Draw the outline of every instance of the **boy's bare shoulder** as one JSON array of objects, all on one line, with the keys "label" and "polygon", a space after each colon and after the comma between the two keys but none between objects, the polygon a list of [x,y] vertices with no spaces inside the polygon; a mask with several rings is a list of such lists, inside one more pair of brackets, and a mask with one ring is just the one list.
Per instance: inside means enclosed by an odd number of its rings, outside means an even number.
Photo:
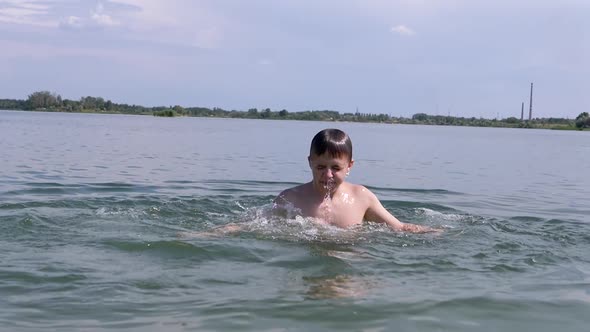
[{"label": "boy's bare shoulder", "polygon": [[306,192],[310,189],[306,188],[310,185],[308,184],[304,184],[283,190],[275,199],[275,203],[280,203],[278,204],[287,203],[293,203],[298,200],[301,196],[306,194]]},{"label": "boy's bare shoulder", "polygon": [[368,201],[372,200],[376,198],[375,194],[369,190],[369,189],[362,185],[354,184],[350,184],[349,182],[350,188],[350,190],[357,199],[360,199]]}]

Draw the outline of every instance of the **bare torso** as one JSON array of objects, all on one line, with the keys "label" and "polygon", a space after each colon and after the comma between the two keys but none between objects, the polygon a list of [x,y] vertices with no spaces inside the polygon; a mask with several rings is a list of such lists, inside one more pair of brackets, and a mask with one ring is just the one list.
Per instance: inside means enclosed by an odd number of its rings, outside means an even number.
[{"label": "bare torso", "polygon": [[303,217],[312,217],[319,222],[328,224],[339,227],[345,228],[361,224],[365,218],[365,214],[369,206],[368,191],[362,186],[346,183],[339,186],[337,190],[330,195],[323,194],[315,190],[310,182],[296,187],[285,190],[276,200],[279,205],[291,204],[298,209]]}]

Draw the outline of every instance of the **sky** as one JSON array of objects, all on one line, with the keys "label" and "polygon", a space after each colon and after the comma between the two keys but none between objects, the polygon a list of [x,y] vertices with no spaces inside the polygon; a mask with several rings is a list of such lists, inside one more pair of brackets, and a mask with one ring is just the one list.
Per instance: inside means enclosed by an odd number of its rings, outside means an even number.
[{"label": "sky", "polygon": [[113,102],[151,106],[197,106],[241,110],[270,108],[275,111],[335,110],[341,112],[381,113],[408,117],[416,113],[489,118],[520,117],[522,101],[528,115],[530,84],[534,83],[533,117],[574,117],[590,108],[590,1],[586,0],[303,0],[79,0],[0,0],[0,98],[26,99],[32,92],[44,90],[55,92],[64,98],[77,100],[84,96],[102,97]]}]

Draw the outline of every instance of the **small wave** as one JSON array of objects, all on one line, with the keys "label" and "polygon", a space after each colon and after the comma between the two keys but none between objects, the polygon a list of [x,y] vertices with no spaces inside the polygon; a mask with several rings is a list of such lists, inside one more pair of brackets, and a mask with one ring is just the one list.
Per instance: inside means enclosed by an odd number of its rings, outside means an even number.
[{"label": "small wave", "polygon": [[39,271],[26,272],[22,271],[5,271],[0,271],[0,278],[5,282],[14,281],[21,283],[35,284],[36,285],[45,283],[46,284],[50,283],[57,284],[68,284],[88,279],[83,274],[77,273],[55,272]]},{"label": "small wave", "polygon": [[166,241],[162,240],[158,241],[139,241],[141,242],[124,240],[106,240],[102,243],[126,252],[141,252],[151,250],[175,253],[182,253],[186,255],[190,255],[203,254],[207,252],[205,249],[180,241]]},{"label": "small wave", "polygon": [[128,216],[136,219],[141,217],[147,215],[147,211],[139,210],[135,208],[109,207],[101,207],[95,210],[95,214],[98,216]]},{"label": "small wave", "polygon": [[152,213],[158,208],[148,208],[147,210],[139,209],[131,207],[101,207],[94,210],[95,215],[101,217],[128,217],[132,219],[140,219],[150,215],[150,210]]},{"label": "small wave", "polygon": [[387,192],[395,192],[414,193],[427,194],[431,193],[434,194],[457,195],[462,195],[462,193],[458,192],[451,191],[443,189],[424,189],[402,188],[391,188],[371,186],[365,186],[372,191]]},{"label": "small wave", "polygon": [[239,185],[248,185],[252,186],[269,185],[278,185],[282,187],[292,186],[300,184],[296,182],[287,182],[267,181],[263,181],[259,180],[255,181],[251,180],[221,180],[211,179],[209,180],[204,180],[199,182],[205,183],[216,184],[222,183],[220,184]]},{"label": "small wave", "polygon": [[93,192],[110,193],[152,193],[157,192],[162,188],[157,186],[151,185],[145,185],[120,182],[106,182],[104,183],[89,183],[84,185],[86,189]]},{"label": "small wave", "polygon": [[465,215],[448,213],[444,213],[426,208],[417,208],[416,210],[418,215],[419,214],[429,217],[431,219],[435,220],[456,221],[464,220],[466,217]]}]

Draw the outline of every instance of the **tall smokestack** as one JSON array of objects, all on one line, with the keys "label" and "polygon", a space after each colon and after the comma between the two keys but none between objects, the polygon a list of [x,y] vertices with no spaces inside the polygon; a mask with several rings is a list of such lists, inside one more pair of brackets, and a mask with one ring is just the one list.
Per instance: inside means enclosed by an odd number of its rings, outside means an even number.
[{"label": "tall smokestack", "polygon": [[531,83],[530,97],[529,110],[529,122],[532,118],[533,100],[533,83]]},{"label": "tall smokestack", "polygon": [[521,119],[519,120],[523,121],[524,119],[524,102],[522,102],[521,107]]}]

